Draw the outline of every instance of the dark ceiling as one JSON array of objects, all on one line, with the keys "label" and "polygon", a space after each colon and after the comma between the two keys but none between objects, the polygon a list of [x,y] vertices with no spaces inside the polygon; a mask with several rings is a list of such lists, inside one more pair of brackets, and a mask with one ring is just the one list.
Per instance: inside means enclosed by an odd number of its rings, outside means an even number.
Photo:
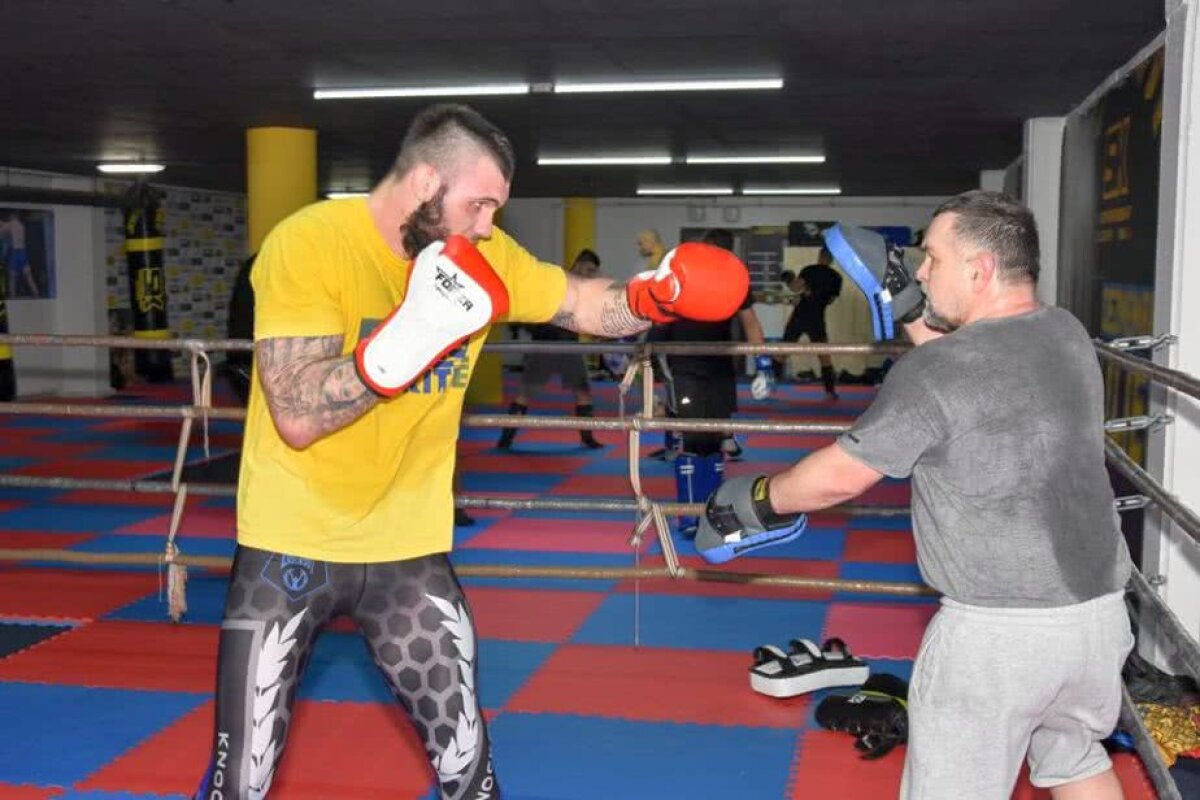
[{"label": "dark ceiling", "polygon": [[[4,0],[3,102],[0,106],[0,164],[90,175],[99,160],[143,158],[167,163],[161,183],[241,191],[245,189],[244,130],[261,124],[317,128],[321,190],[365,187],[386,170],[407,120],[429,100],[314,101],[313,88],[523,81],[783,76],[784,90],[746,93],[605,95],[534,95],[469,100],[510,134],[520,158],[513,196],[633,195],[638,182],[836,182],[847,195],[939,195],[977,186],[979,169],[1001,168],[1020,152],[1022,121],[1034,115],[1063,115],[1163,29],[1163,0],[565,0],[453,0],[444,3],[380,0]],[[677,156],[702,149],[743,150],[817,145],[827,154],[826,164],[779,167],[538,167],[537,152],[598,152],[620,147],[669,148]]]}]

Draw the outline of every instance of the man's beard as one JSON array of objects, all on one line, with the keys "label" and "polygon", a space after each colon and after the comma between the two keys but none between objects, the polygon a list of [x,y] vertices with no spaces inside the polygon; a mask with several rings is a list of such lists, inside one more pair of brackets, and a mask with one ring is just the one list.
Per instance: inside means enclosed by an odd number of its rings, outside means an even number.
[{"label": "man's beard", "polygon": [[959,324],[952,322],[946,317],[937,312],[928,298],[926,298],[922,318],[926,326],[936,331],[947,333],[954,331],[959,327]]},{"label": "man's beard", "polygon": [[436,241],[445,240],[450,234],[443,225],[444,209],[444,202],[446,195],[446,187],[442,187],[432,199],[422,202],[413,212],[403,226],[402,244],[410,258],[414,258],[429,245]]}]

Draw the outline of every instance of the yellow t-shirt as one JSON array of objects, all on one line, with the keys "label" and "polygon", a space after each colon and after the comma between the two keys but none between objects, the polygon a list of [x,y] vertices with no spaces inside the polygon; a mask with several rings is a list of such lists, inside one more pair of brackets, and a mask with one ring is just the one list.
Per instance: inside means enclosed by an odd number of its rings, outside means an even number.
[{"label": "yellow t-shirt", "polygon": [[[404,559],[451,549],[453,521],[452,480],[464,393],[488,332],[486,327],[432,368],[405,393],[383,401],[349,425],[297,451],[279,437],[258,381],[253,381],[247,414],[237,499],[238,541],[243,545],[330,562],[364,563]],[[390,313],[404,298],[410,262],[395,255],[374,225],[364,198],[320,202],[302,209],[275,227],[264,242],[251,273],[255,294],[255,339],[344,335],[343,354],[352,353],[360,337]],[[491,238],[477,245],[506,285],[510,296],[509,322],[545,322],[559,309],[567,291],[564,270],[541,262],[496,228]]]}]

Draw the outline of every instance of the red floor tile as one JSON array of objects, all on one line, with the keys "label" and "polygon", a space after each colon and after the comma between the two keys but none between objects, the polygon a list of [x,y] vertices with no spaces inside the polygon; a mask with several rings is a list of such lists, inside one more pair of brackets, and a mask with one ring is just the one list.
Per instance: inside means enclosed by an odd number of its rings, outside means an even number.
[{"label": "red floor tile", "polygon": [[34,437],[25,438],[21,437],[10,440],[6,430],[4,443],[0,452],[6,457],[17,457],[36,458],[40,461],[68,461],[102,449],[103,445],[95,444],[77,444],[50,442],[41,441]]},{"label": "red floor tile", "polygon": [[833,602],[828,612],[822,638],[838,637],[846,641],[856,655],[873,658],[914,659],[927,624],[937,610],[937,606],[925,605],[889,605],[881,603],[849,603]]},{"label": "red floor tile", "polygon": [[[185,510],[180,519],[179,536],[185,536],[207,538],[236,538],[236,513],[234,508],[214,508],[190,507]],[[169,532],[171,516],[169,512],[137,523],[119,528],[113,533],[122,534],[142,534],[166,536]]]},{"label": "red floor tile", "polygon": [[140,478],[169,468],[170,464],[156,461],[95,460],[72,460],[48,461],[15,469],[13,473],[34,476],[89,478],[126,479]]},{"label": "red floor tile", "polygon": [[[175,497],[168,493],[159,493],[128,491],[90,490],[74,490],[64,494],[56,501],[65,504],[108,505],[134,507],[158,507],[171,508]],[[205,500],[199,496],[191,496],[188,500],[188,508]]]},{"label": "red floor tile", "polygon": [[7,680],[93,687],[190,692],[211,692],[214,686],[219,627],[116,621],[97,621],[72,629],[0,661],[0,680]]},{"label": "red floor tile", "polygon": [[739,653],[583,645],[567,645],[558,649],[507,704],[504,711],[575,714],[643,721],[786,728],[802,726],[807,710],[808,698],[804,696],[783,700],[762,696],[750,690],[748,677],[749,657]]},{"label": "red floor tile", "polygon": [[483,452],[471,453],[459,459],[458,464],[460,471],[499,474],[511,473],[565,475],[573,473],[590,462],[589,458],[583,456],[533,455],[524,455],[518,452],[507,454],[499,454]]},{"label": "red floor tile", "polygon": [[[431,771],[419,740],[396,706],[347,703],[318,703],[298,701],[288,743],[269,795],[274,800],[328,800],[334,798],[417,800],[432,787]],[[213,704],[208,703],[137,746],[78,786],[84,790],[190,795],[198,786],[210,754],[210,744],[213,733]]]},{"label": "red floor tile", "polygon": [[470,587],[467,592],[479,637],[519,641],[565,642],[587,618],[606,599],[603,593],[567,591],[545,591]]},{"label": "red floor tile", "polygon": [[147,573],[128,573],[79,570],[45,570],[16,568],[11,570],[5,569],[0,577],[0,615],[13,617],[46,618],[94,619],[158,591],[158,576]]},{"label": "red floor tile", "polygon": [[[626,498],[632,498],[632,488],[628,477],[619,475],[571,475],[552,489],[550,495],[595,496]],[[642,476],[641,483],[643,493],[653,498],[674,500],[676,493],[675,480],[673,476]]]},{"label": "red floor tile", "polygon": [[44,788],[0,783],[0,800],[51,800],[62,796],[66,790],[61,788]]},{"label": "red floor tile", "polygon": [[[645,593],[713,597],[733,597],[767,599],[829,599],[833,591],[782,586],[756,585],[716,579],[664,578],[621,581],[616,590],[627,593],[637,590]],[[824,561],[742,558],[717,566],[709,564],[698,556],[683,555],[679,561],[684,567],[709,572],[744,574],[783,575],[817,578],[838,578],[840,565],[833,561]],[[660,554],[642,558],[641,567],[659,567],[665,563]]]},{"label": "red floor tile", "polygon": [[910,564],[916,561],[915,540],[909,531],[882,530],[851,530],[846,533],[843,561],[851,562],[903,563]]},{"label": "red floor tile", "polygon": [[6,529],[0,531],[0,549],[44,549],[65,550],[75,545],[93,538],[94,534],[86,533],[57,533],[42,531],[27,531]]},{"label": "red floor tile", "polygon": [[508,549],[512,550],[596,553],[634,553],[628,542],[634,528],[633,522],[599,521],[572,519],[536,519],[508,517],[495,522],[485,531],[472,538],[464,547],[471,549]]},{"label": "red floor tile", "polygon": [[854,736],[815,728],[804,732],[799,741],[798,759],[793,765],[788,798],[792,800],[811,800],[815,798],[838,798],[842,800],[879,800],[898,797],[905,749],[902,745],[878,760],[863,760],[854,746]]},{"label": "red floor tile", "polygon": [[910,488],[907,482],[901,483],[886,481],[881,481],[854,501],[858,505],[900,507],[909,507],[911,500]]}]

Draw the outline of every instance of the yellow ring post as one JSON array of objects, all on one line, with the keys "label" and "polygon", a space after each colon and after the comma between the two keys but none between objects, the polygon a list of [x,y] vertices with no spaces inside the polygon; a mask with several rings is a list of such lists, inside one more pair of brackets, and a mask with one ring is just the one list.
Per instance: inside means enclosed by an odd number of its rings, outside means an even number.
[{"label": "yellow ring post", "polygon": [[[579,197],[569,197],[564,199],[563,214],[563,267],[569,268],[580,251],[586,248],[595,251],[595,198]],[[590,372],[599,369],[600,356],[590,354],[584,357]],[[582,333],[579,338],[581,342],[594,341],[595,337]]]},{"label": "yellow ring post", "polygon": [[[500,354],[480,352],[477,364],[473,370],[466,392],[464,402],[471,405],[486,404],[498,405],[503,403],[503,359]],[[508,338],[508,326],[504,324],[496,324],[489,328],[485,342],[490,343],[504,342]],[[493,227],[498,228],[502,226],[503,208],[496,210],[493,220]]]},{"label": "yellow ring post", "polygon": [[251,253],[256,253],[270,230],[280,221],[295,211],[317,200],[317,134],[315,130],[283,127],[249,128],[246,133],[248,242]]}]

